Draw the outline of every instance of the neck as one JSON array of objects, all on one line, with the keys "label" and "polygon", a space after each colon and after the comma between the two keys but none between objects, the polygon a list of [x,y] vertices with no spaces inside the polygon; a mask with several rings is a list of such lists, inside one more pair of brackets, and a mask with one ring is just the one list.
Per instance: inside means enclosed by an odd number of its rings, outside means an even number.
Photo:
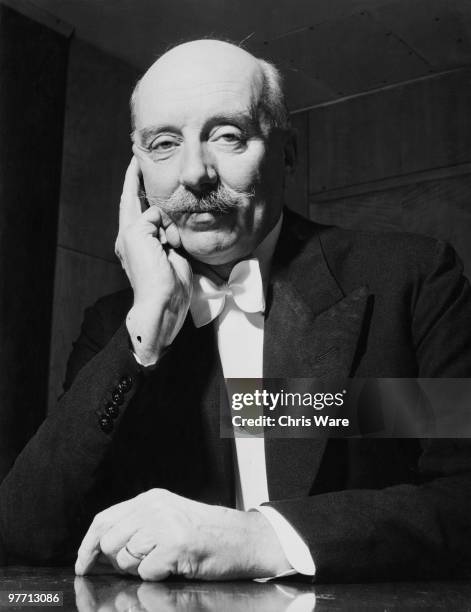
[{"label": "neck", "polygon": [[[230,262],[222,264],[210,264],[204,263],[192,258],[191,261],[192,270],[200,274],[207,274],[208,270],[215,274],[221,281],[227,281],[234,266],[241,261],[252,255],[260,246],[268,235],[274,228],[280,219],[281,212],[277,220],[273,223],[270,226],[262,235],[261,239],[257,241],[257,246],[249,253]],[[270,256],[271,258],[272,252]]]},{"label": "neck", "polygon": [[230,263],[219,265],[214,265],[210,266],[211,270],[220,278],[225,281],[227,281],[231,272],[233,268],[240,260],[236,260]]}]

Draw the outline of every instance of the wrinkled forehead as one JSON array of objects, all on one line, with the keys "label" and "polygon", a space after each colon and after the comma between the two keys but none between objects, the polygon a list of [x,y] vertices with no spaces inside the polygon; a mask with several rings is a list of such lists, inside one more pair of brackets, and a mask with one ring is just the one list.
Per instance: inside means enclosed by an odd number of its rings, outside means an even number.
[{"label": "wrinkled forehead", "polygon": [[164,121],[169,117],[185,122],[212,113],[220,114],[224,112],[252,112],[257,106],[263,87],[263,73],[257,60],[245,52],[240,53],[196,54],[193,58],[187,54],[166,55],[153,65],[141,80],[134,99],[135,128],[138,130],[158,121]]}]

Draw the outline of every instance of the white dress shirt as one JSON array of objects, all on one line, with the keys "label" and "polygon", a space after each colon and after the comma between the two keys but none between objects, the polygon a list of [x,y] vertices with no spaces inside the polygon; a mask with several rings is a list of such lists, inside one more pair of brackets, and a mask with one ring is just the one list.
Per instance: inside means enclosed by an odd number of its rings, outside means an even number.
[{"label": "white dress shirt", "polygon": [[[235,435],[235,446],[237,459],[235,479],[237,508],[241,510],[256,509],[264,515],[275,531],[286,557],[293,569],[282,575],[298,574],[315,575],[315,566],[307,545],[286,519],[273,508],[259,505],[269,500],[265,458],[265,448],[264,437],[245,436]],[[261,387],[263,372],[264,312],[247,313],[239,308],[228,290],[225,297],[224,306],[214,322],[216,333],[217,345],[223,372],[225,378],[246,378],[259,379]],[[272,257],[280,232],[282,217],[254,252],[252,257],[258,259],[265,292],[267,287]],[[211,280],[224,289],[224,283],[212,276]],[[191,309],[194,317],[196,305],[193,300]]]}]

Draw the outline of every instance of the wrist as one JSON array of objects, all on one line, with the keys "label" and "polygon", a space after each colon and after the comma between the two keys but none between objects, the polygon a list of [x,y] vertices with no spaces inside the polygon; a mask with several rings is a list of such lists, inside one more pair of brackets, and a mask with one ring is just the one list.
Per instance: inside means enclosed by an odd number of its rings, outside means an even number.
[{"label": "wrist", "polygon": [[249,525],[249,535],[251,546],[250,546],[253,568],[257,575],[251,577],[256,578],[279,575],[293,569],[286,556],[283,550],[278,537],[270,522],[266,519],[264,515],[257,511],[249,511],[245,513],[247,517]]},{"label": "wrist", "polygon": [[166,347],[163,341],[161,332],[162,326],[162,320],[161,311],[156,304],[143,303],[133,305],[126,318],[126,325],[133,351],[139,363],[144,366],[154,365],[158,360]]}]

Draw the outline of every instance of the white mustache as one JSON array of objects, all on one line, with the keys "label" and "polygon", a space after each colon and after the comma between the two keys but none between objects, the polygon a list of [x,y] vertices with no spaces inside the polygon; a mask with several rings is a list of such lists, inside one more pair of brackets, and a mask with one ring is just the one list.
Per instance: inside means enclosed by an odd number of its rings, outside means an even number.
[{"label": "white mustache", "polygon": [[181,213],[212,212],[227,213],[239,207],[254,197],[254,190],[249,192],[245,191],[237,191],[231,188],[220,185],[215,189],[198,196],[181,186],[168,198],[163,198],[150,194],[142,194],[147,200],[150,205],[157,205],[166,212],[170,213]]}]

